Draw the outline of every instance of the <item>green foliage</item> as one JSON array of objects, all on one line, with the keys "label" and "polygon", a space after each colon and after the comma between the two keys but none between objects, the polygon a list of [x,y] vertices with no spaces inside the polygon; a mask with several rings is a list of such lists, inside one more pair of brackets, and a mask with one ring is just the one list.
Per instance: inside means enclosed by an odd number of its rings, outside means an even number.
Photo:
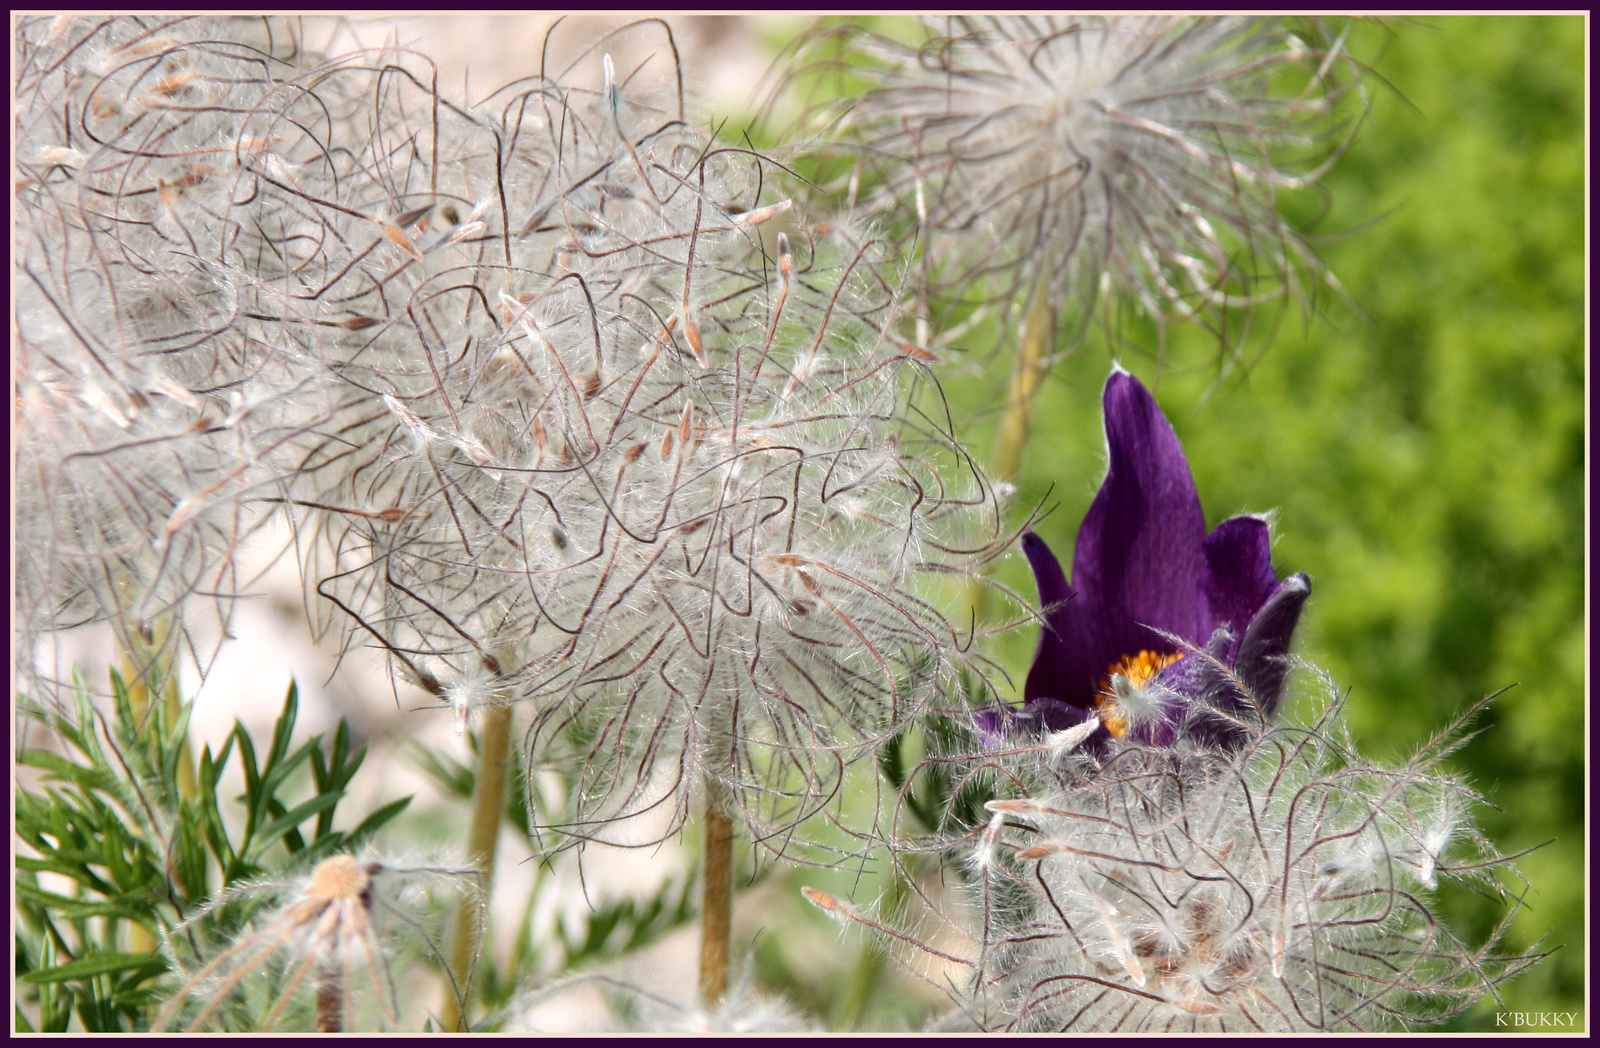
[{"label": "green foliage", "polygon": [[558,935],[568,970],[578,970],[598,959],[629,953],[657,939],[662,935],[688,922],[696,914],[694,885],[691,880],[676,886],[668,885],[654,897],[644,900],[624,899],[608,900],[596,906],[589,915],[580,935],[573,935],[558,926]]},{"label": "green foliage", "polygon": [[[351,753],[348,726],[341,720],[328,747],[320,734],[292,749],[299,695],[291,683],[269,747],[260,757],[248,730],[238,721],[218,751],[202,750],[193,797],[181,787],[191,703],[175,713],[159,702],[139,713],[122,678],[113,671],[111,716],[97,707],[80,675],[74,677],[74,709],[46,709],[18,700],[33,729],[46,728],[59,747],[26,746],[17,753],[17,766],[37,770],[37,789],[21,786],[16,791],[16,835],[27,851],[16,856],[18,1022],[42,1030],[72,1030],[115,1032],[147,1029],[169,966],[159,942],[217,891],[288,865],[303,866],[362,845],[406,807],[409,797],[384,805],[347,832],[332,828],[336,810],[367,751]],[[232,827],[219,803],[219,781],[232,759],[246,782]],[[240,907],[224,907],[214,915],[219,923],[242,922]],[[303,795],[309,767],[310,797]]]}]

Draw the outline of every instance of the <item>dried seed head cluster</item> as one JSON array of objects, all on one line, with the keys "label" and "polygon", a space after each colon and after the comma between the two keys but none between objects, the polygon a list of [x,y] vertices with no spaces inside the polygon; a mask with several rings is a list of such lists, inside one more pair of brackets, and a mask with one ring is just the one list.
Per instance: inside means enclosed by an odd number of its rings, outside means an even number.
[{"label": "dried seed head cluster", "polygon": [[[693,772],[729,787],[728,805],[801,817],[853,755],[915,714],[957,638],[915,577],[961,567],[994,537],[993,492],[950,437],[920,348],[900,338],[899,294],[879,243],[792,220],[788,201],[764,195],[771,162],[717,141],[687,123],[676,46],[664,22],[638,22],[466,109],[442,97],[430,62],[398,48],[319,58],[270,19],[66,20],[27,22],[19,78],[29,156],[24,181],[20,401],[35,418],[24,454],[24,542],[37,573],[22,582],[24,603],[43,626],[110,618],[142,622],[198,593],[231,594],[231,550],[267,505],[292,521],[318,625],[385,648],[402,674],[454,707],[459,727],[486,701],[531,704],[534,760],[583,770],[572,830],[665,800],[681,818]],[[610,53],[624,35],[649,37],[641,66],[617,70]]]},{"label": "dried seed head cluster", "polygon": [[1481,799],[1438,765],[1460,743],[1474,707],[1401,767],[1385,768],[1359,756],[1344,731],[1338,702],[1309,726],[1241,724],[1242,749],[1211,749],[1190,741],[1159,747],[1120,739],[1098,757],[1054,739],[989,757],[1023,796],[987,802],[991,820],[963,839],[982,922],[970,949],[971,993],[960,1000],[963,1014],[986,1028],[1037,1031],[1285,1031],[1380,1030],[1432,1022],[1461,1011],[1537,960],[1537,955],[1495,954],[1499,933],[1477,948],[1459,942],[1434,911],[1428,894],[1447,878],[1499,894],[1492,870],[1509,865],[1476,831],[1469,812]]},{"label": "dried seed head cluster", "polygon": [[537,749],[570,747],[586,769],[586,819],[639,808],[683,793],[658,791],[698,771],[722,783],[761,835],[770,834],[769,807],[802,818],[811,802],[830,795],[846,762],[907,722],[922,706],[957,638],[916,580],[920,573],[959,568],[964,543],[984,544],[969,518],[993,498],[944,433],[906,410],[908,394],[925,376],[893,338],[895,295],[871,276],[860,251],[810,238],[792,254],[780,240],[772,282],[752,282],[701,313],[704,365],[647,318],[621,333],[636,344],[582,410],[589,432],[605,434],[548,473],[549,506],[531,506],[532,538],[543,539],[542,524],[566,537],[517,565],[548,618],[532,622],[533,694],[541,698],[532,737]]},{"label": "dried seed head cluster", "polygon": [[[1338,39],[1307,42],[1329,34],[1312,24],[1299,36],[1282,19],[1257,17],[929,17],[914,44],[843,28],[843,53],[828,66],[870,83],[844,114],[826,105],[818,111],[834,133],[860,142],[862,167],[850,175],[869,206],[911,215],[926,240],[924,277],[932,291],[1011,300],[1035,287],[1082,318],[1103,291],[1126,297],[1157,321],[1201,317],[1297,286],[1316,263],[1278,213],[1277,194],[1313,183],[1343,148],[1354,127],[1339,99],[1360,87],[1358,71]],[[801,69],[816,66],[803,56],[833,52],[831,32],[802,54]]]},{"label": "dried seed head cluster", "polygon": [[[280,1025],[335,1033],[354,1027],[399,1030],[401,1007],[393,974],[397,951],[412,948],[401,940],[420,937],[423,950],[440,956],[433,942],[449,903],[439,892],[473,886],[472,871],[441,868],[403,868],[337,855],[320,862],[304,878],[291,882],[261,882],[231,888],[168,936],[168,953],[186,980],[159,1015],[153,1028],[216,1029],[238,1028],[261,1033]],[[244,928],[218,938],[216,920],[243,904],[274,897],[285,900],[282,906]]]},{"label": "dried seed head cluster", "polygon": [[517,82],[468,110],[441,99],[426,60],[399,50],[356,55],[286,74],[256,107],[267,149],[235,218],[255,231],[255,254],[234,264],[235,283],[255,287],[280,342],[321,367],[314,401],[324,421],[295,441],[275,499],[296,521],[311,603],[358,642],[377,642],[405,676],[452,706],[460,728],[483,703],[515,702],[532,708],[531,759],[581,775],[566,827],[580,840],[613,816],[665,803],[680,823],[693,780],[704,773],[767,835],[775,812],[803,818],[854,756],[917,713],[957,638],[916,580],[982,554],[998,525],[992,491],[938,422],[916,411],[940,406],[916,347],[898,338],[899,300],[877,244],[798,225],[763,241],[789,203],[762,197],[767,160],[723,145],[686,123],[672,35],[649,21],[624,31],[656,35],[653,57],[637,70],[616,70],[604,39],[563,69]]},{"label": "dried seed head cluster", "polygon": [[[16,28],[15,342],[13,364],[17,437],[17,596],[24,651],[40,631],[106,621],[125,633],[124,647],[191,601],[214,599],[225,619],[234,588],[233,551],[260,516],[244,501],[273,482],[283,449],[321,418],[313,391],[319,379],[291,304],[300,290],[266,242],[260,223],[271,222],[272,102],[296,52],[294,39],[268,19],[239,20],[213,36],[206,22],[64,17],[20,20]],[[177,644],[183,631],[154,629]]]}]

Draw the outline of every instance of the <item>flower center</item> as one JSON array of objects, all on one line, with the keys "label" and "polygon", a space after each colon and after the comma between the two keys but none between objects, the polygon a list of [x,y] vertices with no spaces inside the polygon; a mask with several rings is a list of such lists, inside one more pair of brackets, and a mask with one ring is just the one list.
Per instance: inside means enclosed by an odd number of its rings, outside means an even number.
[{"label": "flower center", "polygon": [[1094,700],[1097,714],[1113,737],[1122,738],[1128,730],[1128,714],[1119,703],[1117,697],[1119,691],[1126,693],[1138,692],[1162,670],[1185,657],[1183,652],[1165,655],[1142,649],[1138,654],[1123,657],[1109,667],[1106,676],[1099,681],[1099,691]]}]

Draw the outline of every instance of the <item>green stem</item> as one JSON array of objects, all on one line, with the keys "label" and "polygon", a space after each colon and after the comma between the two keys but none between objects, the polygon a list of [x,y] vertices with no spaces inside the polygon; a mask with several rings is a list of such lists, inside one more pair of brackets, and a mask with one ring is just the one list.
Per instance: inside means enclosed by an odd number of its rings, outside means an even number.
[{"label": "green stem", "polygon": [[441,1025],[446,1031],[465,1032],[469,1018],[466,1012],[471,978],[482,929],[479,915],[488,911],[491,883],[504,807],[509,757],[511,711],[508,705],[491,705],[485,711],[481,732],[471,820],[468,833],[468,859],[479,874],[479,893],[464,897],[458,907],[449,954],[451,982],[441,1009]]},{"label": "green stem", "polygon": [[1015,362],[994,461],[995,479],[1011,482],[1015,480],[1019,472],[1030,428],[1037,391],[1047,370],[1045,364],[1054,344],[1055,312],[1050,304],[1048,275],[1042,274],[1031,294],[1025,322],[1023,337]]},{"label": "green stem", "polygon": [[724,997],[727,987],[732,921],[733,873],[732,850],[733,824],[725,802],[725,787],[708,775],[705,780],[706,807],[704,825],[702,880],[702,936],[700,970],[700,998],[702,1005],[709,1009],[715,1007]]},{"label": "green stem", "polygon": [[[1014,364],[994,459],[993,478],[998,481],[1014,482],[1019,474],[1029,433],[1038,390],[1047,371],[1046,363],[1054,346],[1056,312],[1051,304],[1049,275],[1042,272],[1031,293],[1024,325],[1023,337]],[[975,578],[967,587],[968,602],[976,616],[981,619],[988,587]]]}]

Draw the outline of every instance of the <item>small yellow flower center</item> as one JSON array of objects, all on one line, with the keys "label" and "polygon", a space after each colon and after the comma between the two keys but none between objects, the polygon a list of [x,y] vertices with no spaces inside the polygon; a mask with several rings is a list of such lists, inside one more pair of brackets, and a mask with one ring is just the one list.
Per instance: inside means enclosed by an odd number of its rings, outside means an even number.
[{"label": "small yellow flower center", "polygon": [[1113,737],[1122,738],[1129,729],[1127,718],[1116,701],[1113,679],[1120,676],[1125,679],[1129,689],[1140,690],[1163,669],[1184,658],[1186,653],[1163,655],[1143,649],[1138,654],[1123,657],[1109,667],[1107,675],[1099,681],[1099,691],[1094,700],[1097,714]]}]

